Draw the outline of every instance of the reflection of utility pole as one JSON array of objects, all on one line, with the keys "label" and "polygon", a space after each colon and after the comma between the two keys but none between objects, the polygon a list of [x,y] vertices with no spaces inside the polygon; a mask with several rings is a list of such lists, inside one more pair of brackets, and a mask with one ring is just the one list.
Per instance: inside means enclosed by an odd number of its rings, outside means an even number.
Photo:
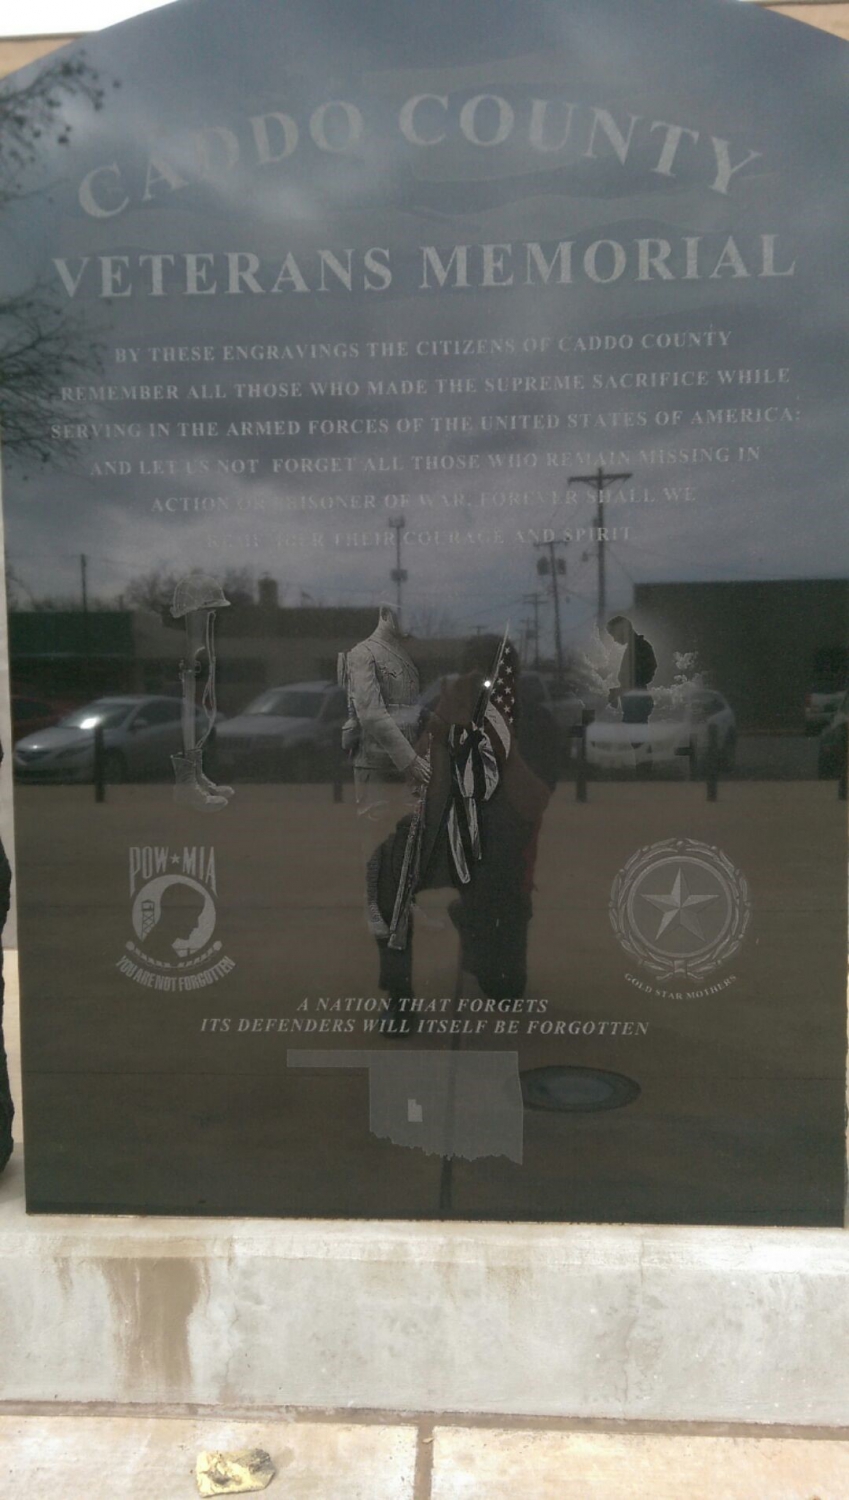
[{"label": "reflection of utility pole", "polygon": [[532,636],[533,628],[533,624],[528,616],[521,622],[521,629],[519,649],[519,659],[522,666],[528,666],[529,644]]},{"label": "reflection of utility pole", "polygon": [[561,627],[558,577],[566,574],[566,558],[556,556],[555,548],[559,546],[566,548],[567,544],[566,540],[550,540],[552,541],[534,543],[534,547],[544,547],[549,549],[549,557],[539,557],[537,564],[537,572],[542,576],[551,575],[554,610],[556,665],[557,682],[563,683],[563,653]]},{"label": "reflection of utility pole", "polygon": [[540,604],[544,596],[540,591],[534,591],[523,596],[522,602],[532,605],[534,616],[534,621],[532,626],[534,643],[534,665],[538,670],[540,663],[540,637],[539,614]]},{"label": "reflection of utility pole", "polygon": [[594,474],[574,475],[569,477],[568,484],[584,483],[596,490],[597,504],[596,514],[598,535],[597,548],[598,584],[597,607],[597,620],[599,631],[604,627],[606,613],[605,528],[603,524],[603,491],[618,481],[624,481],[632,477],[632,473],[605,473],[600,464]]},{"label": "reflection of utility pole", "polygon": [[405,519],[400,516],[389,520],[389,527],[395,531],[396,539],[396,565],[391,574],[392,581],[396,584],[396,599],[397,609],[400,617],[402,609],[402,587],[408,578],[408,572],[401,565],[402,532],[405,525]]}]

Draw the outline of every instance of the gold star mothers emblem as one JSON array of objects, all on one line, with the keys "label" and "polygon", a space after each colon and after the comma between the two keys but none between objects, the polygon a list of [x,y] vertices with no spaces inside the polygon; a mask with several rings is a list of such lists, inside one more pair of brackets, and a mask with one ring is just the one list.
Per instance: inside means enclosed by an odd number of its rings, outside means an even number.
[{"label": "gold star mothers emblem", "polygon": [[669,839],[638,850],[616,875],[611,892],[609,911],[612,927],[622,947],[661,980],[676,977],[698,979],[725,963],[740,948],[751,914],[747,881],[720,849],[689,839]]}]

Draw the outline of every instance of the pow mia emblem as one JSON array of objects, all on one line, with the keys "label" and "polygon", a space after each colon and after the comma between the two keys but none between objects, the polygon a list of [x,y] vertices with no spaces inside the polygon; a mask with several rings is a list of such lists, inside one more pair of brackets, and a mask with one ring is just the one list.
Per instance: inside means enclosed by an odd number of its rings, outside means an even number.
[{"label": "pow mia emblem", "polygon": [[659,979],[684,978],[698,979],[730,960],[744,939],[751,913],[747,881],[719,849],[687,838],[666,840],[638,850],[620,870],[612,886],[609,907],[610,920],[621,946]]},{"label": "pow mia emblem", "polygon": [[216,907],[217,889],[215,850],[211,847],[132,846],[129,852],[129,889],[134,940],[128,940],[117,968],[136,983],[159,991],[186,992],[204,987],[223,977],[236,966],[223,952],[221,941],[213,941],[217,919]]}]

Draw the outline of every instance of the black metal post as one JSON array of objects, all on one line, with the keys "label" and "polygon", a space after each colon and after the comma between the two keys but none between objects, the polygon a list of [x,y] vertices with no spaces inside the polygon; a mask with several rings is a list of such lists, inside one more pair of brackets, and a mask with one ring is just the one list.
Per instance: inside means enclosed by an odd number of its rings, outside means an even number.
[{"label": "black metal post", "polygon": [[708,740],[706,760],[706,780],[707,800],[714,803],[717,799],[718,790],[719,755],[718,740],[718,732],[715,723],[708,726]]},{"label": "black metal post", "polygon": [[587,750],[586,741],[587,729],[594,719],[594,711],[585,709],[582,712],[582,723],[574,730],[578,737],[578,751],[576,777],[576,802],[587,803],[587,787],[588,783],[587,764]]},{"label": "black metal post", "polygon": [[94,752],[93,775],[96,803],[102,803],[105,799],[105,769],[104,732],[102,722],[98,722],[94,729]]}]

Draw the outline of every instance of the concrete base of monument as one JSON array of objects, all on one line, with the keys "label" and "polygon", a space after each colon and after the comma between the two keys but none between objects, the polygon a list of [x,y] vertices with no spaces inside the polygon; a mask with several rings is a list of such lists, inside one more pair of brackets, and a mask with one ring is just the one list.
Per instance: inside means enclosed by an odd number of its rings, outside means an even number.
[{"label": "concrete base of monument", "polygon": [[841,1426],[849,1420],[849,1239],[840,1231],[744,1231],[681,1228],[25,1216],[20,1158],[0,1178],[1,1401],[326,1409],[511,1414],[648,1421],[731,1422]]}]

